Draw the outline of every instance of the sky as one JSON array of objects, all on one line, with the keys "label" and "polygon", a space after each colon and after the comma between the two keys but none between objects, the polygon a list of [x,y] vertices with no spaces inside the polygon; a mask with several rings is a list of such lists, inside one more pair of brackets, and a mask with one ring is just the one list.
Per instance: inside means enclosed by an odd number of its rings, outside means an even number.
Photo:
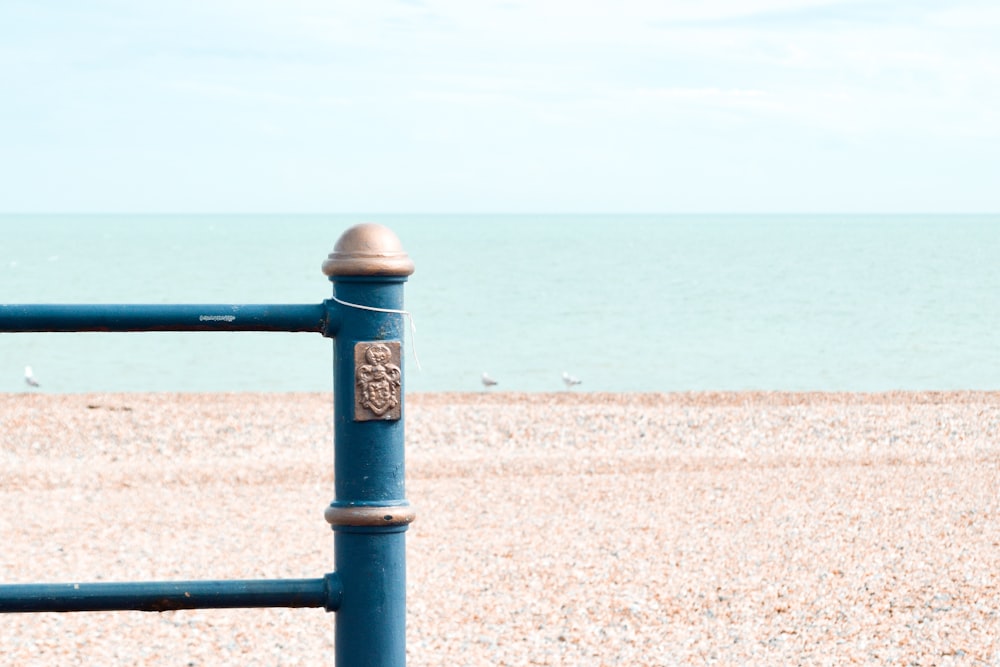
[{"label": "sky", "polygon": [[0,213],[73,213],[990,213],[1000,211],[1000,6],[995,0],[844,0],[478,1],[190,0],[135,2],[122,0],[4,0],[0,5]]}]

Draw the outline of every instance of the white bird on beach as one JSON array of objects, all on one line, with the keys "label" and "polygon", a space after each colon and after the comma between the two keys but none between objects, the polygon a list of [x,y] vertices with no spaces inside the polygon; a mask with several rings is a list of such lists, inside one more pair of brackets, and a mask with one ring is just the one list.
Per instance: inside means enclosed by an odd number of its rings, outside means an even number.
[{"label": "white bird on beach", "polygon": [[24,379],[26,384],[31,387],[38,387],[40,386],[39,382],[35,379],[31,366],[25,366],[25,370]]},{"label": "white bird on beach", "polygon": [[572,386],[581,384],[583,381],[571,375],[566,372],[562,372],[562,379],[568,391]]},{"label": "white bird on beach", "polygon": [[483,385],[487,388],[497,385],[498,383],[496,380],[489,376],[489,373],[483,372],[481,379]]}]

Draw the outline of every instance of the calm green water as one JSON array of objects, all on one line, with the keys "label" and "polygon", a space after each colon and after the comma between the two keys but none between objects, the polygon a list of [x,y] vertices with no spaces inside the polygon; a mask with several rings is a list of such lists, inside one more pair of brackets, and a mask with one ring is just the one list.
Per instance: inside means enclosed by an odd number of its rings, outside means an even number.
[{"label": "calm green water", "polygon": [[[407,304],[417,324],[416,348],[423,370],[417,370],[408,345],[407,388],[411,391],[479,391],[479,374],[488,370],[506,391],[561,391],[563,370],[580,377],[589,391],[1000,389],[1000,216],[6,216],[0,216],[0,301],[8,303],[70,302],[177,303],[316,303],[329,296],[330,286],[318,268],[343,230],[360,221],[378,221],[393,228],[418,267],[407,286]],[[327,391],[330,386],[331,343],[317,334],[231,333],[138,333],[134,334],[0,334],[0,391],[23,391],[23,366],[30,364],[47,392],[134,391]]]}]

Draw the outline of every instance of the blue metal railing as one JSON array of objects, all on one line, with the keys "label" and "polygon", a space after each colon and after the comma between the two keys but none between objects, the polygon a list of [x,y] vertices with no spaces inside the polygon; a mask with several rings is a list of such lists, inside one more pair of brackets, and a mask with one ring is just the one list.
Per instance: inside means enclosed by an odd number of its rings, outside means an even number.
[{"label": "blue metal railing", "polygon": [[94,583],[30,584],[0,586],[3,612],[71,612],[127,610],[160,612],[173,610],[214,608],[319,607],[336,612],[340,600],[341,590],[339,575],[331,573],[322,578],[312,579],[147,582],[137,583]]},{"label": "blue metal railing", "polygon": [[4,332],[120,332],[163,331],[241,331],[318,332],[331,337],[337,326],[329,318],[337,313],[327,302],[315,305],[236,305],[66,304],[0,305],[0,319]]},{"label": "blue metal railing", "polygon": [[319,607],[335,613],[335,664],[339,666],[402,667],[405,663],[405,532],[414,515],[404,494],[404,462],[402,326],[403,284],[414,267],[393,233],[380,225],[360,224],[344,232],[322,267],[333,284],[334,298],[315,305],[66,305],[62,304],[0,305],[0,332],[259,331],[316,332],[333,339],[335,498],[324,513],[334,532],[334,572],[312,579],[93,583],[0,584],[0,613],[132,610],[145,611],[245,607]]}]

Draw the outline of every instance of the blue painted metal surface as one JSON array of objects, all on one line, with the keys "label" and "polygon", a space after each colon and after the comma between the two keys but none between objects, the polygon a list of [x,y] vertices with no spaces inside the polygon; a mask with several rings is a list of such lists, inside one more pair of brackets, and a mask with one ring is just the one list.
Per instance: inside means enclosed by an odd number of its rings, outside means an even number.
[{"label": "blue painted metal surface", "polygon": [[24,584],[0,586],[0,612],[67,612],[129,610],[158,612],[187,609],[277,607],[319,607],[335,612],[340,600],[341,588],[339,576],[333,573],[317,579],[199,581],[35,584]]},{"label": "blue painted metal surface", "polygon": [[322,269],[333,283],[333,298],[317,305],[131,305],[73,304],[0,305],[0,332],[83,331],[288,331],[317,332],[334,339],[335,497],[324,514],[334,530],[334,572],[317,579],[0,585],[0,612],[136,610],[147,611],[233,607],[321,607],[336,612],[335,663],[341,667],[400,667],[405,665],[405,532],[414,515],[405,496],[402,335],[403,284],[414,267],[392,232],[377,225],[358,225],[344,232]]},{"label": "blue painted metal surface", "polygon": [[319,332],[331,336],[335,328],[337,310],[325,304],[307,305],[246,305],[74,304],[30,304],[18,305],[0,304],[0,332],[129,332],[152,331],[252,331]]},{"label": "blue painted metal surface", "polygon": [[[367,311],[348,307],[343,314],[335,342],[334,367],[335,480],[336,498],[330,505],[334,510],[356,508],[376,510],[388,516],[405,509],[403,419],[355,421],[355,347],[358,342],[396,340],[402,337],[402,317],[393,313]],[[352,525],[347,521],[335,525],[335,565],[344,582],[343,600],[336,621],[335,647],[338,665],[381,666],[405,664],[405,523],[392,523],[388,525]],[[402,308],[402,279],[393,277],[352,278],[333,276],[335,297],[342,301],[372,307],[397,310]]]}]

